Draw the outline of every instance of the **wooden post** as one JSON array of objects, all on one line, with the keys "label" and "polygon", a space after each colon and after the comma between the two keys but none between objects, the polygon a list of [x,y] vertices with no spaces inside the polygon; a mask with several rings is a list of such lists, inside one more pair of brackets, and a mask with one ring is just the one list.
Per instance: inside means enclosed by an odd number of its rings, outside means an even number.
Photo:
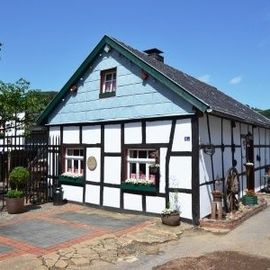
[{"label": "wooden post", "polygon": [[221,218],[222,220],[222,192],[218,191],[219,190],[214,190],[212,193],[213,197],[213,201],[211,205],[211,219],[216,219],[216,218],[220,220]]}]

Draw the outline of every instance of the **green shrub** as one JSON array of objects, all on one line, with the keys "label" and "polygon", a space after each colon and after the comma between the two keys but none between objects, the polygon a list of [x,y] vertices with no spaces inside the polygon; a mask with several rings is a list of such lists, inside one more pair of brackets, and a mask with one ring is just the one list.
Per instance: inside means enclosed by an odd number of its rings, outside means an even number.
[{"label": "green shrub", "polygon": [[12,189],[20,190],[24,189],[25,185],[28,180],[30,175],[28,170],[26,168],[19,166],[17,167],[15,167],[11,172],[9,176],[10,182],[10,186],[11,184]]},{"label": "green shrub", "polygon": [[10,198],[20,198],[24,197],[24,193],[21,191],[15,190],[11,190],[7,192],[7,197]]}]

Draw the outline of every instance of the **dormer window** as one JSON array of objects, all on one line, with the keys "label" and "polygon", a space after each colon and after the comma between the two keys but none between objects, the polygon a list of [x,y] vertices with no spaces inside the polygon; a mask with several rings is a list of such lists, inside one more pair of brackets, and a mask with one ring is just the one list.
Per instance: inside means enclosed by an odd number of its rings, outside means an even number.
[{"label": "dormer window", "polygon": [[112,68],[114,69],[105,70],[101,71],[101,82],[100,97],[108,97],[115,96],[116,88],[116,68]]}]

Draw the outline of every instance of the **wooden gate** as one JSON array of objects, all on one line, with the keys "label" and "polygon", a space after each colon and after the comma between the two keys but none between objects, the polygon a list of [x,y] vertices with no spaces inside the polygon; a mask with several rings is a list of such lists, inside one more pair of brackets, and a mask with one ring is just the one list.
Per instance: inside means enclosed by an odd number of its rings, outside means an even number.
[{"label": "wooden gate", "polygon": [[[58,158],[60,150],[60,146],[56,144],[57,140],[53,142],[48,142],[47,131],[42,134],[38,134],[38,136],[34,134],[28,137],[22,136],[7,136],[1,139],[0,140],[0,190],[1,208],[5,207],[5,195],[10,187],[9,182],[9,174],[12,169],[17,166],[27,167],[30,173],[30,178],[25,188],[26,202],[34,203],[35,204],[44,203],[52,199],[54,184],[57,180],[58,176],[58,172],[55,168],[58,168]],[[50,163],[54,168],[55,169],[48,168],[48,159],[50,159]]]}]

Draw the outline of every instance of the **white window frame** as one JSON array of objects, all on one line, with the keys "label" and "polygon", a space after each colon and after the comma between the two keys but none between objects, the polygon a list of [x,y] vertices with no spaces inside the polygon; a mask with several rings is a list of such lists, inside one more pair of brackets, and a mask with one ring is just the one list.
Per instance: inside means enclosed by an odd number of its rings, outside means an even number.
[{"label": "white window frame", "polygon": [[[147,157],[150,155],[148,153],[153,151],[157,151],[157,149],[134,149],[132,148],[127,150],[127,177],[128,179],[131,178],[130,167],[130,163],[135,163],[136,165],[136,179],[140,179],[139,166],[140,164],[144,164],[146,165],[146,169],[145,180],[151,180],[149,179],[150,173],[149,175],[150,170],[150,166],[155,164],[156,161],[155,158],[151,158]],[[139,158],[139,152],[141,151],[146,151],[147,153],[146,158]],[[130,152],[133,151],[137,151],[137,158],[130,157]],[[155,184],[156,184],[158,179],[155,179]]]},{"label": "white window frame", "polygon": [[[116,92],[117,74],[116,68],[114,69],[106,70],[102,71],[102,81],[101,92],[102,94]],[[106,90],[106,84],[109,83],[110,85],[109,89]],[[106,80],[106,79],[108,75],[111,75],[111,79],[110,80]],[[114,86],[115,84],[115,88]]]},{"label": "white window frame", "polygon": [[[85,150],[83,148],[71,147],[67,147],[65,150],[65,172],[68,173],[66,172],[77,174],[81,176],[83,176],[84,172],[84,168],[82,168],[82,162],[84,159],[84,154]],[[68,155],[69,150],[70,151],[73,151],[74,154],[74,150],[79,151],[79,152],[82,151],[82,155]],[[74,163],[75,160],[78,160],[78,172],[75,172]],[[72,166],[72,171],[68,171],[68,160],[71,160],[72,163],[71,168]]]}]

